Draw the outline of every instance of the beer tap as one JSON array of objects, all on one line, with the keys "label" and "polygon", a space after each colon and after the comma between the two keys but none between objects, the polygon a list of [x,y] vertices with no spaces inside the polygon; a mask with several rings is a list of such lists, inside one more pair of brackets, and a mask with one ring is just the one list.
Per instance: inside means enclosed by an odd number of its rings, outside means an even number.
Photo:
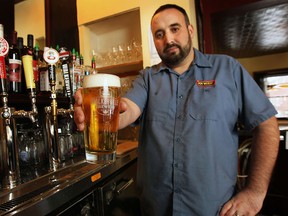
[{"label": "beer tap", "polygon": [[30,111],[22,110],[18,110],[13,112],[13,117],[17,118],[22,117],[28,118],[32,121],[33,125],[34,128],[38,128],[40,127],[38,121],[38,110],[36,104],[36,86],[34,78],[33,65],[33,60],[32,51],[28,49],[26,49],[22,57],[22,61],[23,65],[25,78],[26,82],[26,86],[31,102],[31,109]]},{"label": "beer tap", "polygon": [[[74,114],[73,100],[72,87],[70,72],[69,66],[70,54],[69,50],[65,47],[61,47],[59,50],[59,58],[61,63],[61,67],[63,75],[63,77],[65,88],[66,93],[68,98],[69,104],[69,108],[67,109],[58,109],[58,115],[64,117],[66,121],[66,127],[68,127],[70,131],[73,126],[72,126],[74,123],[73,113]],[[73,146],[69,146],[68,148],[73,151]]]},{"label": "beer tap", "polygon": [[36,85],[34,79],[33,71],[32,56],[28,55],[24,55],[22,58],[23,62],[25,78],[26,80],[26,84],[30,100],[31,100],[31,109],[30,111],[22,110],[17,110],[13,112],[13,117],[18,118],[25,117],[23,118],[28,118],[32,121],[34,129],[35,128],[39,128],[38,115],[38,110],[36,104]]},{"label": "beer tap", "polygon": [[15,187],[20,181],[20,176],[18,154],[18,146],[16,140],[16,132],[15,121],[12,117],[12,108],[8,107],[7,79],[6,69],[5,62],[5,56],[8,54],[9,46],[8,42],[4,38],[0,37],[0,94],[2,101],[3,106],[1,109],[0,130],[1,134],[0,147],[0,176],[1,178],[0,187],[11,188]]},{"label": "beer tap", "polygon": [[61,65],[65,86],[66,93],[68,97],[69,103],[69,108],[68,112],[70,113],[70,118],[73,118],[73,113],[74,111],[73,104],[72,86],[70,74],[69,65],[70,52],[64,47],[63,47],[59,49],[59,53]]},{"label": "beer tap", "polygon": [[48,48],[44,50],[43,58],[47,62],[48,66],[49,81],[51,89],[51,106],[49,107],[45,107],[46,117],[46,128],[48,139],[48,149],[50,150],[49,155],[50,169],[54,171],[58,169],[61,165],[61,149],[59,143],[58,131],[58,127],[57,114],[58,114],[57,107],[57,101],[55,85],[56,85],[56,72],[55,64],[58,62],[59,58],[59,54],[56,50],[51,48]]}]

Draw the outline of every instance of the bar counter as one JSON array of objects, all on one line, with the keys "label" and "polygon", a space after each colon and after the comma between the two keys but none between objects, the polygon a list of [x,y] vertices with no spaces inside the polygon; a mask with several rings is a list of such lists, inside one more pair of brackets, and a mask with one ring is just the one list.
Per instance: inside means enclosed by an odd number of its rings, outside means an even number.
[{"label": "bar counter", "polygon": [[114,163],[100,164],[92,164],[85,161],[84,156],[72,161],[64,167],[56,171],[50,172],[39,177],[21,184],[11,189],[2,189],[0,192],[0,215],[61,215],[61,211],[76,203],[81,197],[85,197],[94,190],[104,181],[117,173],[125,172],[126,167],[128,167],[132,164],[136,164],[137,160],[137,151],[135,149],[119,156]]}]

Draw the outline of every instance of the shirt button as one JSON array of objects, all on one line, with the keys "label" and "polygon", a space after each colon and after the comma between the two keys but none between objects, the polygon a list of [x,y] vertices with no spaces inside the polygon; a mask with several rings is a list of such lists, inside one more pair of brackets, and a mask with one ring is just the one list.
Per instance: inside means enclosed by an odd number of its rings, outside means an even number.
[{"label": "shirt button", "polygon": [[181,193],[181,190],[178,188],[176,188],[175,191],[175,193]]},{"label": "shirt button", "polygon": [[183,95],[181,95],[177,98],[182,99],[183,97]]},{"label": "shirt button", "polygon": [[177,137],[176,142],[180,142],[180,140],[182,139],[178,138]]}]

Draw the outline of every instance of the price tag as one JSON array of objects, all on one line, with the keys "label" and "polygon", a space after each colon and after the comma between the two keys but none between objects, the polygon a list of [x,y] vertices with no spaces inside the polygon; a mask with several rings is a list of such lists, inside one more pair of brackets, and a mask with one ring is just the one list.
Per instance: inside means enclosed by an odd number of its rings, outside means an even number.
[{"label": "price tag", "polygon": [[101,173],[99,173],[101,172],[97,173],[92,176],[91,177],[91,182],[94,182],[100,179],[101,177]]}]

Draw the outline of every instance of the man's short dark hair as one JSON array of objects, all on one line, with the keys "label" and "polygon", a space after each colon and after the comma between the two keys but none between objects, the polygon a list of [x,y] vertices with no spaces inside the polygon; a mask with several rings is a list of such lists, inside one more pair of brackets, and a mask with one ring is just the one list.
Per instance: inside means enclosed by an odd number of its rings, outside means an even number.
[{"label": "man's short dark hair", "polygon": [[167,9],[175,9],[179,11],[184,15],[185,21],[187,26],[190,25],[189,17],[188,16],[185,10],[186,9],[184,9],[181,7],[175,4],[167,4],[160,6],[154,13],[152,17],[152,20],[154,16],[160,12],[161,12]]}]

